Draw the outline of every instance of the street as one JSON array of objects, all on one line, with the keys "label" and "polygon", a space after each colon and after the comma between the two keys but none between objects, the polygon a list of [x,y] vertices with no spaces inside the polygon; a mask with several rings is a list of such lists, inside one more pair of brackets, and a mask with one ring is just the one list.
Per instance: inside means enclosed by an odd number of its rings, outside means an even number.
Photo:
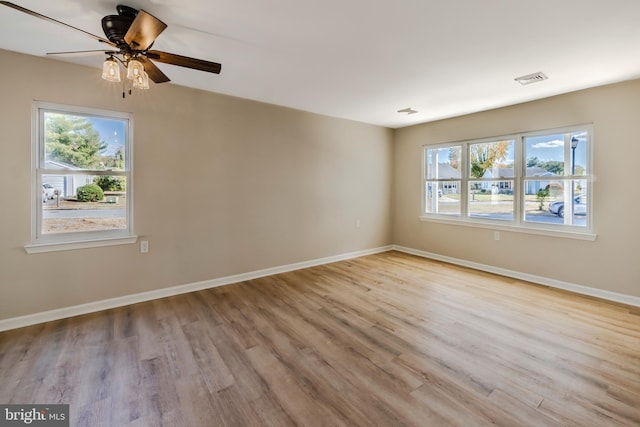
[{"label": "street", "polygon": [[126,218],[126,209],[122,208],[111,208],[109,209],[43,209],[43,219],[53,219],[76,218]]}]

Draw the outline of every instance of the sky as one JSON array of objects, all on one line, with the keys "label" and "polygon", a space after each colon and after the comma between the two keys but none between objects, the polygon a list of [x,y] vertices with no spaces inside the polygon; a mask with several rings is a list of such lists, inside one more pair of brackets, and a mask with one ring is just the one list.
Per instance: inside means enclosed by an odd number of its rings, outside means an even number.
[{"label": "sky", "polygon": [[[559,133],[557,134],[549,134],[537,136],[529,136],[525,137],[525,160],[536,156],[541,162],[553,161],[564,162],[564,143],[565,133]],[[588,170],[587,166],[587,154],[589,149],[587,142],[588,134],[582,130],[571,133],[571,138],[577,138],[578,142],[575,152],[575,166],[581,166],[583,171]],[[512,164],[515,158],[513,150],[515,146],[512,144],[507,153],[504,163]],[[439,156],[439,162],[448,162],[448,148],[441,148]]]},{"label": "sky", "polygon": [[[564,162],[564,133],[556,134],[525,137],[526,145],[526,149],[525,158],[537,157],[541,161],[555,161]],[[585,166],[587,157],[587,147],[586,140],[587,136],[586,132],[573,132],[571,136],[578,139],[578,143],[575,153],[575,161],[576,165]],[[507,153],[507,161],[513,162],[514,157],[512,145]]]},{"label": "sky", "polygon": [[104,155],[113,155],[120,149],[124,150],[126,126],[126,120],[121,120],[108,118],[88,117],[88,121],[92,123],[95,129],[99,132],[101,140],[107,144],[107,148],[101,153]]},{"label": "sky", "polygon": [[[542,161],[564,161],[564,134],[557,134],[555,135],[546,135],[526,138],[526,158],[535,157]],[[586,166],[587,152],[588,149],[586,141],[587,136],[585,132],[577,132],[572,134],[572,138],[575,137],[579,140],[575,152],[575,161],[576,165]]]}]

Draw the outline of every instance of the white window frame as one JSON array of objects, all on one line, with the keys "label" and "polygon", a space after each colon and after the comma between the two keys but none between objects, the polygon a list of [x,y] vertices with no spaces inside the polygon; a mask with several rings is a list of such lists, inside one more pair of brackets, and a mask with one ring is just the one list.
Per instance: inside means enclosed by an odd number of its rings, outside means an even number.
[{"label": "white window frame", "polygon": [[[519,203],[517,194],[518,182],[518,169],[519,165],[518,160],[518,140],[516,135],[503,136],[466,141],[463,144],[463,159],[462,163],[464,167],[462,174],[462,183],[461,202],[461,216],[471,222],[483,223],[486,221],[495,221],[499,223],[514,224],[515,218],[518,214],[518,207]],[[514,220],[484,219],[476,216],[472,216],[469,211],[469,196],[468,192],[471,181],[479,182],[500,183],[498,182],[508,181],[512,182],[512,188],[514,196],[513,208]],[[513,141],[514,149],[514,178],[474,178],[470,176],[471,170],[471,165],[470,161],[471,155],[471,146],[475,144],[497,143],[504,140]]]},{"label": "white window frame", "polygon": [[[421,209],[420,220],[424,221],[490,229],[587,240],[595,240],[593,198],[593,157],[594,133],[592,124],[586,124],[559,128],[516,133],[493,137],[444,143],[426,144],[422,146]],[[556,178],[563,181],[582,180],[587,180],[587,204],[586,226],[577,226],[571,225],[573,215],[566,219],[564,224],[549,224],[526,221],[524,208],[526,179],[525,138],[557,133],[562,134],[570,133],[576,131],[586,131],[588,140],[587,150],[587,176],[574,176],[567,174],[568,162],[571,147],[565,144],[565,175]],[[470,174],[470,145],[477,143],[495,142],[504,140],[514,140],[514,214],[511,220],[470,217],[468,210],[469,197],[468,190],[470,181],[477,181]],[[427,184],[439,181],[432,179],[427,179],[427,149],[433,149],[460,146],[462,146],[461,172],[460,215],[440,214],[436,212],[427,212]],[[571,196],[566,194],[564,200],[571,200]]]},{"label": "white window frame", "polygon": [[[32,189],[31,206],[32,218],[31,243],[25,246],[26,253],[36,253],[136,243],[137,239],[133,229],[133,115],[129,113],[75,106],[43,102],[34,102],[32,108]],[[125,229],[42,234],[43,207],[41,189],[43,175],[54,175],[62,173],[60,169],[45,169],[44,113],[48,112],[70,114],[79,116],[98,117],[125,120],[127,124],[127,136],[125,140],[125,165],[123,171],[87,170],[73,171],[73,175],[101,175],[122,176],[126,177],[126,221],[127,225]]]},{"label": "white window frame", "polygon": [[[454,142],[450,143],[427,145],[423,146],[422,175],[422,205],[423,215],[431,216],[435,218],[460,218],[463,214],[462,198],[460,201],[460,212],[455,214],[442,214],[435,212],[427,213],[427,201],[428,183],[435,183],[435,187],[431,190],[434,191],[433,199],[438,197],[439,183],[443,183],[446,185],[451,185],[455,183],[459,185],[461,193],[464,185],[465,185],[463,179],[453,178],[439,179],[441,178],[428,178],[426,165],[428,156],[427,149],[438,149],[445,148],[460,147],[461,152],[466,149],[464,143],[460,142]],[[466,156],[461,154],[460,165],[461,169],[466,168]],[[437,210],[437,203],[435,203],[433,208]],[[437,176],[437,169],[434,175]]]}]

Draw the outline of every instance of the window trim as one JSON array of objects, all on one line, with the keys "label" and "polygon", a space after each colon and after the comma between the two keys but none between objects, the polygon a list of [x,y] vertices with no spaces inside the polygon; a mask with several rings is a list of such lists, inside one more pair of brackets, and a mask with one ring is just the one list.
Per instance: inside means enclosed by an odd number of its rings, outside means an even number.
[{"label": "window trim", "polygon": [[[137,239],[133,229],[134,220],[133,211],[133,196],[134,192],[133,177],[133,114],[109,110],[37,101],[32,104],[31,198],[31,242],[23,247],[28,254],[46,252],[78,249],[136,243]],[[60,173],[60,170],[51,170],[43,168],[45,157],[45,150],[43,137],[44,127],[44,112],[57,112],[82,116],[100,117],[116,119],[123,119],[127,121],[127,137],[125,143],[125,166],[123,171],[112,171],[109,175],[116,175],[125,176],[127,180],[126,195],[126,215],[127,225],[126,229],[92,231],[45,234],[41,234],[42,218],[43,211],[40,190],[43,175]],[[78,172],[77,175],[84,175],[84,172]]]},{"label": "window trim", "polygon": [[[482,138],[447,142],[422,145],[421,204],[421,212],[419,217],[421,221],[445,224],[531,234],[594,241],[597,236],[594,231],[593,186],[593,162],[594,138],[593,123],[556,128],[522,132]],[[582,179],[588,182],[586,193],[588,206],[587,222],[585,227],[580,227],[562,224],[548,224],[526,221],[523,206],[525,187],[527,179],[525,169],[526,161],[525,138],[560,133],[570,133],[576,131],[584,131],[588,132],[587,161],[588,174],[584,176],[564,176],[562,180]],[[517,193],[514,192],[514,214],[512,220],[504,220],[470,217],[468,210],[468,187],[470,182],[475,180],[470,175],[470,145],[478,143],[495,142],[504,140],[514,140],[514,176],[513,180]],[[427,212],[427,184],[443,182],[427,178],[427,150],[454,146],[461,146],[462,157],[461,161],[460,196],[460,215],[452,215]]]}]

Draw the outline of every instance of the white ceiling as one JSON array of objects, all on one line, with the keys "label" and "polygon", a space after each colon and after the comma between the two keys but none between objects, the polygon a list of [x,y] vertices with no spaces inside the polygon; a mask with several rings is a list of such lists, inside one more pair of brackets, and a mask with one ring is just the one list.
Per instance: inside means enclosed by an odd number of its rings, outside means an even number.
[{"label": "white ceiling", "polygon": [[[124,4],[146,11],[166,22],[169,27],[157,38],[154,49],[223,63],[222,74],[216,75],[158,63],[159,67],[177,84],[327,115],[395,128],[513,104],[585,88],[640,77],[640,1],[636,0],[375,0],[121,0]],[[79,32],[0,6],[0,48],[42,56],[49,52],[100,49],[102,45]],[[100,21],[104,15],[115,14],[116,0],[14,0],[16,4],[103,37]],[[548,80],[524,87],[513,78],[540,71],[550,76]],[[63,60],[101,67],[102,57]],[[409,115],[396,112],[409,106],[419,113]]]}]

